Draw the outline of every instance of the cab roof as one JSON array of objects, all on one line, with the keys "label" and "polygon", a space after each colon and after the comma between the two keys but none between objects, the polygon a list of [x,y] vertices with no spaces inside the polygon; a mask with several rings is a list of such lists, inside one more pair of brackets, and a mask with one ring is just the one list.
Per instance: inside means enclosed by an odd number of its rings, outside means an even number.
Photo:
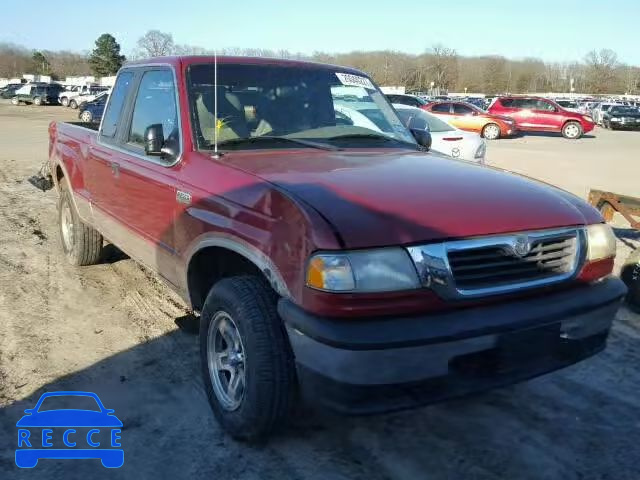
[{"label": "cab roof", "polygon": [[[217,61],[219,65],[226,64],[264,65],[284,66],[303,68],[319,68],[368,76],[367,74],[359,70],[353,68],[317,62],[265,57],[235,56],[217,56]],[[214,63],[215,56],[211,55],[192,55],[188,56],[172,56],[158,57],[129,61],[123,67],[133,67],[143,65],[170,65],[174,67],[178,70],[193,64]]]}]

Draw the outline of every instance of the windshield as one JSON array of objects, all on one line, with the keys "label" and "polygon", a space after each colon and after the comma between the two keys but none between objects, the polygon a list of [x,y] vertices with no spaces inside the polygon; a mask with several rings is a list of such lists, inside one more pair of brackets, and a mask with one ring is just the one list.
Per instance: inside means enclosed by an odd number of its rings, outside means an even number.
[{"label": "windshield", "polygon": [[428,113],[423,110],[416,108],[404,108],[397,106],[396,111],[403,123],[407,128],[427,130],[433,133],[453,131],[455,129],[445,122],[435,116]]},{"label": "windshield", "polygon": [[611,110],[611,114],[619,115],[630,114],[638,114],[638,110],[634,108],[630,107],[613,107]]},{"label": "windshield", "polygon": [[[197,144],[200,149],[212,149],[216,138],[222,149],[273,148],[300,147],[301,143],[268,141],[262,142],[240,140],[266,136],[310,140],[325,144],[334,144],[344,147],[374,144],[378,147],[418,146],[413,137],[404,126],[384,96],[367,77],[319,67],[295,66],[218,64],[217,92],[214,87],[214,66],[210,64],[190,66],[188,78],[189,97]],[[217,116],[215,105],[217,93]]]}]

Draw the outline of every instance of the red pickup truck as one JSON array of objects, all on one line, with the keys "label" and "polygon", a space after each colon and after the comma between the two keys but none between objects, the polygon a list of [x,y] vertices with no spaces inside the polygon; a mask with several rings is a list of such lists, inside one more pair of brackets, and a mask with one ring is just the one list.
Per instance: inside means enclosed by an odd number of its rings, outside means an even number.
[{"label": "red pickup truck", "polygon": [[264,436],[284,423],[294,402],[305,398],[344,413],[372,413],[404,408],[526,379],[575,363],[602,350],[626,287],[611,275],[616,248],[615,236],[594,208],[564,191],[520,176],[428,153],[428,134],[407,131],[378,87],[361,71],[324,64],[253,58],[173,57],[125,65],[118,74],[100,126],[55,122],[50,125],[49,163],[52,180],[59,193],[59,222],[64,253],[75,266],[98,263],[105,239],[157,273],[200,315],[200,344],[204,384],[215,416],[229,433],[244,440]]}]

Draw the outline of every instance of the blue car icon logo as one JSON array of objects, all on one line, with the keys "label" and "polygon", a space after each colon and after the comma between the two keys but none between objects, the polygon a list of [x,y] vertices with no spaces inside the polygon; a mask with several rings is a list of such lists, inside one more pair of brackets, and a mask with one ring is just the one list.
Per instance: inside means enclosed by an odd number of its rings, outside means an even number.
[{"label": "blue car icon logo", "polygon": [[[114,414],[114,410],[105,408],[98,396],[93,392],[64,391],[43,393],[34,408],[25,410],[25,415],[17,422],[18,432],[18,447],[15,453],[15,464],[21,468],[34,468],[40,459],[100,459],[103,466],[109,468],[118,468],[124,464],[124,452],[120,444],[122,423]],[[67,403],[78,404],[84,408],[67,408]],[[62,405],[62,408],[49,408],[56,405]]]}]

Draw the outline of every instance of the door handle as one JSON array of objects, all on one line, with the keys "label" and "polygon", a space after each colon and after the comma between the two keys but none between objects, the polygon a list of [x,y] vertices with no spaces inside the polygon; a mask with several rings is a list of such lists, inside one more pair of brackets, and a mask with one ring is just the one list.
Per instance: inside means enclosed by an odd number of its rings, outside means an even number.
[{"label": "door handle", "polygon": [[116,162],[111,162],[111,169],[112,173],[115,178],[119,178],[120,168],[119,164]]}]

